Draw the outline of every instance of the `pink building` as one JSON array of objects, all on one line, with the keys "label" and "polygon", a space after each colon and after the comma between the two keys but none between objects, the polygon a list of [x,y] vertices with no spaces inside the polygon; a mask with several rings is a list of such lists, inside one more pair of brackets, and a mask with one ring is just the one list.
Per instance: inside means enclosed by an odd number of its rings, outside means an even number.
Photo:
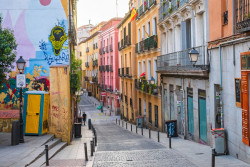
[{"label": "pink building", "polygon": [[98,80],[100,95],[100,99],[104,101],[104,105],[117,114],[120,112],[119,93],[118,94],[119,88],[119,83],[118,70],[119,66],[118,47],[118,36],[119,32],[118,31],[117,26],[123,18],[113,18],[107,22],[107,24],[102,27],[101,32],[99,35],[99,82]]}]

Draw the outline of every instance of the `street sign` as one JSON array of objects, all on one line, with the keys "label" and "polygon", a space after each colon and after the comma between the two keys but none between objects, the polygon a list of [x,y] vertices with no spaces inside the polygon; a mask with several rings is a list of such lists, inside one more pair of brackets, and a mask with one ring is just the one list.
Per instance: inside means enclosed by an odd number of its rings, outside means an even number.
[{"label": "street sign", "polygon": [[17,74],[16,77],[16,87],[19,88],[25,88],[26,86],[26,78],[25,74]]},{"label": "street sign", "polygon": [[102,96],[106,96],[106,92],[102,92],[101,95]]}]

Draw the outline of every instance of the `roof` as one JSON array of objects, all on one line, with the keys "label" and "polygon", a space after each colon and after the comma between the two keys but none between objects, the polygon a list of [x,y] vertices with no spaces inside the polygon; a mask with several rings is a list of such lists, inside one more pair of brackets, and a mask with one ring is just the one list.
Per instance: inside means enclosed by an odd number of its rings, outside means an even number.
[{"label": "roof", "polygon": [[86,39],[80,42],[79,44],[84,43],[89,40],[92,39],[92,38],[102,32],[100,31],[98,31],[96,32]]},{"label": "roof", "polygon": [[77,30],[84,29],[82,28],[94,27],[94,25],[90,24],[86,25],[84,25],[77,28]]},{"label": "roof", "polygon": [[131,11],[130,11],[127,13],[126,14],[121,21],[117,26],[117,28],[120,28],[129,18],[131,14]]}]

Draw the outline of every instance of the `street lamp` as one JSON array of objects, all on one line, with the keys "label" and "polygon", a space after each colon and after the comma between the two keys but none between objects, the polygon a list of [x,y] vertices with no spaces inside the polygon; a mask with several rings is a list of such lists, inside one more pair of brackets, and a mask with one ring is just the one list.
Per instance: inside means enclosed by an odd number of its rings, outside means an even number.
[{"label": "street lamp", "polygon": [[[20,143],[24,143],[23,129],[23,125],[22,110],[22,88],[20,88],[20,119],[19,117],[20,123]],[[22,57],[21,55],[20,57],[16,62],[16,64],[20,74],[22,74],[24,70],[26,62],[25,61]]]},{"label": "street lamp", "polygon": [[193,67],[195,65],[198,60],[199,53],[197,50],[196,51],[194,47],[189,53],[190,62],[193,63]]}]

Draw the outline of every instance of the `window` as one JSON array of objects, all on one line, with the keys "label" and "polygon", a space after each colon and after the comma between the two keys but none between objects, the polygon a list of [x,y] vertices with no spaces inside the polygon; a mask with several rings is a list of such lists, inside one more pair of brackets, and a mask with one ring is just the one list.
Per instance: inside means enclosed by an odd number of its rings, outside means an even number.
[{"label": "window", "polygon": [[145,38],[145,26],[144,24],[142,31],[142,40],[146,39]]},{"label": "window", "polygon": [[142,65],[143,71],[141,72],[145,72],[145,65],[146,67],[145,62],[144,60]]},{"label": "window", "polygon": [[153,18],[153,35],[156,35],[157,33],[157,22],[156,18],[157,17]]},{"label": "window", "polygon": [[149,112],[149,122],[152,123],[152,105],[149,101],[148,105],[149,109],[148,108]]},{"label": "window", "polygon": [[150,36],[150,22],[148,22],[147,25],[147,34],[149,38]]},{"label": "window", "polygon": [[154,71],[154,75],[155,83],[158,83],[157,71],[156,73],[157,69],[157,59],[155,59],[154,62],[154,68],[153,66],[154,70],[153,73]]},{"label": "window", "polygon": [[141,62],[138,62],[138,76],[142,75],[141,74]]},{"label": "window", "polygon": [[158,127],[158,107],[159,106],[155,105],[155,127]]},{"label": "window", "polygon": [[148,60],[147,75],[148,73],[148,80],[151,80],[151,60]]}]

